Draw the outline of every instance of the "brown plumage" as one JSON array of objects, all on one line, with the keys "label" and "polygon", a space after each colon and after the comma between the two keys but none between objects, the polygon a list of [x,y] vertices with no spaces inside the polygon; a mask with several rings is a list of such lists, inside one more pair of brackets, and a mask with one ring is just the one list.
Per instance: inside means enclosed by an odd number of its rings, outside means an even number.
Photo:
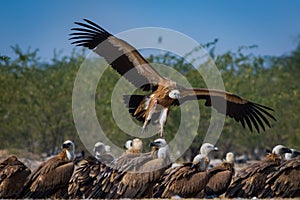
[{"label": "brown plumage", "polygon": [[118,171],[123,171],[128,167],[128,163],[129,163],[134,159],[140,157],[142,152],[143,146],[143,144],[141,140],[137,138],[135,138],[135,139],[127,141],[124,146],[126,150],[120,157],[112,161],[109,166],[103,168],[101,172],[96,177],[96,181],[93,182],[92,189],[93,192],[87,197],[91,198],[105,198],[105,197],[109,192],[117,180],[120,176]]},{"label": "brown plumage", "polygon": [[170,164],[170,160],[167,143],[164,139],[158,139],[151,143],[151,146],[155,146],[159,148],[157,152],[156,150],[157,155],[153,158],[151,154],[147,154],[144,158],[142,157],[138,158],[130,163],[125,171],[118,171],[121,175],[119,181],[120,182],[115,182],[114,186],[110,192],[106,197],[110,199],[113,198],[148,198],[152,197],[152,192],[154,186],[163,174]]},{"label": "brown plumage", "polygon": [[[174,105],[179,105],[187,101],[201,99],[205,100],[205,106],[214,107],[217,111],[230,117],[241,123],[244,128],[247,125],[252,132],[253,126],[259,132],[261,127],[265,131],[265,124],[270,127],[269,118],[276,120],[270,113],[272,109],[262,105],[249,101],[231,93],[224,91],[202,88],[186,88],[167,78],[160,75],[142,56],[136,49],[126,42],[114,36],[95,23],[85,19],[83,20],[88,23],[74,22],[81,28],[73,28],[71,40],[76,40],[71,43],[79,46],[83,46],[95,51],[98,55],[103,56],[108,63],[122,76],[123,76],[136,87],[148,91],[153,91],[148,95],[125,95],[124,100],[129,109],[129,112],[138,120],[143,122],[143,132],[150,121],[157,121],[151,117],[159,116],[160,134],[163,135],[163,127],[165,123],[171,106]],[[157,113],[161,113],[161,115],[154,115]]]},{"label": "brown plumage", "polygon": [[74,165],[72,161],[74,160],[74,149],[75,147],[73,141],[68,140],[63,143],[63,150],[57,155],[42,163],[37,169],[33,171],[27,179],[21,192],[18,198],[47,198],[51,197],[58,198],[66,197],[67,193],[67,187],[72,174],[73,173]]},{"label": "brown plumage", "polygon": [[17,193],[21,190],[26,179],[31,172],[29,168],[22,163],[22,162],[18,160],[16,156],[10,156],[5,160],[0,163],[0,198],[15,198],[17,197]]},{"label": "brown plumage", "polygon": [[79,162],[75,167],[74,173],[73,174],[69,182],[68,190],[68,194],[69,198],[86,198],[91,194],[94,182],[96,181],[98,176],[101,176],[101,173],[103,173],[106,166],[110,164],[113,160],[113,156],[106,152],[105,145],[99,142],[95,144],[94,149],[94,153],[96,157],[96,158],[91,156]]},{"label": "brown plumage", "polygon": [[208,171],[211,175],[211,176],[205,188],[204,192],[206,197],[217,197],[222,194],[226,192],[231,182],[232,178],[234,174],[234,155],[231,153],[227,153],[226,158],[226,160],[224,161],[219,165],[213,168],[208,170]]},{"label": "brown plumage", "polygon": [[166,144],[165,140],[159,139],[152,145],[157,145],[159,148],[158,152],[156,149],[152,152],[141,154],[137,157],[131,159],[126,163],[123,162],[123,165],[118,168],[119,169],[110,167],[106,169],[101,178],[98,182],[92,193],[89,197],[90,198],[141,198],[148,197],[152,196],[152,187],[160,177],[163,172],[167,166],[169,160],[167,150]]},{"label": "brown plumage", "polygon": [[138,157],[141,155],[143,148],[143,143],[139,138],[135,138],[132,140],[130,140],[126,142],[124,146],[128,149],[119,157],[120,158],[114,160],[111,164],[111,167],[115,169],[119,170],[123,167],[134,158]]},{"label": "brown plumage", "polygon": [[154,196],[154,198],[171,198],[177,196],[184,198],[199,198],[203,197],[202,195],[202,191],[205,187],[210,177],[210,176],[205,170],[207,166],[206,165],[205,157],[199,153],[194,159],[192,163],[186,163],[182,165],[184,166],[179,166],[169,170],[168,174],[160,184],[156,186]]},{"label": "brown plumage", "polygon": [[213,151],[217,151],[219,149],[213,145],[209,143],[203,143],[200,148],[200,154],[195,156],[192,163],[185,163],[181,165],[174,165],[170,168],[166,170],[164,174],[161,178],[158,183],[154,188],[154,197],[159,198],[169,198],[176,195],[187,198],[192,197],[197,197],[199,198],[204,197],[204,193],[202,191],[206,184],[210,176],[206,171],[210,161],[210,155]]},{"label": "brown plumage", "polygon": [[276,197],[287,198],[299,198],[300,196],[300,156],[298,157],[293,158],[290,160],[286,161],[276,168],[276,171],[268,175],[265,186],[263,190],[259,195],[258,197],[261,198],[272,198]]},{"label": "brown plumage", "polygon": [[276,170],[276,167],[280,165],[282,160],[281,156],[285,153],[290,152],[289,149],[281,145],[278,145],[273,148],[273,151],[262,160],[257,163],[251,165],[241,170],[229,187],[225,195],[228,198],[235,198],[239,197],[244,198],[250,198],[257,197],[264,187],[268,175]]}]

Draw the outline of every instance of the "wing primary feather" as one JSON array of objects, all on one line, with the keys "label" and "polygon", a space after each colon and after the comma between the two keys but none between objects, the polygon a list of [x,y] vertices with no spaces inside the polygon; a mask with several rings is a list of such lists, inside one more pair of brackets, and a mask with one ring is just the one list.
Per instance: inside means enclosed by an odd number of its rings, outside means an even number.
[{"label": "wing primary feather", "polygon": [[259,115],[261,119],[263,119],[264,122],[270,127],[271,126],[268,120],[257,108],[253,107],[252,108],[253,112],[254,112]]},{"label": "wing primary feather", "polygon": [[245,127],[245,122],[244,118],[240,118],[240,121],[243,127],[244,129]]},{"label": "wing primary feather", "polygon": [[247,124],[249,129],[250,129],[251,132],[253,132],[252,125],[250,120],[248,116],[246,115],[245,114],[244,118]]},{"label": "wing primary feather", "polygon": [[251,110],[251,108],[248,112],[248,117],[249,115],[250,120],[253,124],[258,133],[260,133],[260,130],[257,122],[254,116],[252,115]]},{"label": "wing primary feather", "polygon": [[274,109],[271,108],[263,105],[251,102],[253,104],[260,107],[274,112]]},{"label": "wing primary feather", "polygon": [[78,40],[71,43],[72,44],[76,44],[77,46],[81,46],[85,44],[87,44],[91,41],[89,40]]},{"label": "wing primary feather", "polygon": [[[87,35],[91,36],[95,36],[95,34],[93,33],[88,33],[78,32],[74,32],[69,34],[71,36],[87,36],[85,35],[89,36]],[[71,39],[70,37],[69,40]]]},{"label": "wing primary feather", "polygon": [[[83,20],[92,25],[100,29],[100,30],[104,30],[104,29],[97,24],[87,19],[83,19]],[[105,32],[106,32],[107,31],[105,31]]]},{"label": "wing primary feather", "polygon": [[99,27],[95,28],[95,27],[84,23],[78,22],[74,22],[75,24],[85,27],[89,29],[95,30],[95,31],[99,32]]},{"label": "wing primary feather", "polygon": [[70,40],[76,39],[80,39],[84,38],[89,39],[93,39],[93,38],[92,34],[91,36],[84,36],[86,37],[81,36],[71,37]]},{"label": "wing primary feather", "polygon": [[81,31],[82,35],[87,35],[84,33],[91,33],[95,34],[95,36],[100,33],[97,31],[92,30],[83,28],[73,28],[70,30],[77,31]]},{"label": "wing primary feather", "polygon": [[267,125],[268,127],[272,127],[271,126],[268,120],[260,111],[260,110],[255,107],[252,107],[252,109],[255,113],[259,115],[262,120],[263,118],[263,120]]},{"label": "wing primary feather", "polygon": [[273,116],[268,112],[264,109],[266,107],[259,104],[256,104],[252,103],[253,107],[254,107],[258,109],[265,114],[271,118],[275,121],[276,121],[275,117]]},{"label": "wing primary feather", "polygon": [[263,122],[261,120],[260,115],[259,117],[253,109],[250,110],[251,113],[255,118],[260,125],[260,126],[263,130],[264,132],[265,130],[265,128]]}]

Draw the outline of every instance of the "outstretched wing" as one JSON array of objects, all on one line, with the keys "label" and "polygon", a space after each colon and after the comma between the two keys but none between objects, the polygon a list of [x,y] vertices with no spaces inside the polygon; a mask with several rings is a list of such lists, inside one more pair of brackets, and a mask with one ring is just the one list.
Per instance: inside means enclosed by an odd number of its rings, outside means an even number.
[{"label": "outstretched wing", "polygon": [[219,90],[212,90],[204,88],[196,88],[192,89],[182,88],[180,90],[181,98],[179,101],[175,101],[173,105],[178,105],[190,100],[205,99],[205,106],[211,106],[221,113],[234,119],[241,124],[245,128],[246,123],[251,132],[253,131],[253,125],[259,133],[261,127],[265,132],[265,123],[269,127],[271,127],[268,117],[276,121],[275,117],[269,113],[274,110],[270,108],[244,99],[238,96],[228,92]]},{"label": "outstretched wing", "polygon": [[150,90],[154,90],[157,88],[157,84],[164,79],[143,57],[135,48],[126,42],[116,37],[109,33],[101,27],[90,20],[84,19],[86,23],[76,22],[74,23],[82,27],[76,28],[71,28],[74,32],[69,35],[73,36],[69,40],[75,40],[71,43],[79,46],[83,46],[95,51],[99,55],[103,57],[119,74],[123,76],[129,81],[137,88],[141,88],[146,91]]}]

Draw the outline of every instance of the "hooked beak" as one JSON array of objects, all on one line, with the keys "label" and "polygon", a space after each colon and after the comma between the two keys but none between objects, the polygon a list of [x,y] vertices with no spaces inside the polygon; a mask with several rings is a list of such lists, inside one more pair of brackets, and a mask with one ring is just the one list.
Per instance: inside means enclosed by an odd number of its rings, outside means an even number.
[{"label": "hooked beak", "polygon": [[282,149],[283,153],[292,153],[291,149],[287,148],[284,148]]},{"label": "hooked beak", "polygon": [[150,147],[159,147],[159,144],[155,142],[151,142],[150,145]]}]

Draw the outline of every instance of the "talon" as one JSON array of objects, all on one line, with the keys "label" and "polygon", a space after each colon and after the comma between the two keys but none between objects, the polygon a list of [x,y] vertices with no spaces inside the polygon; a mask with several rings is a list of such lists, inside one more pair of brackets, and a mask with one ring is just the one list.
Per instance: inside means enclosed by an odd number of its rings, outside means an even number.
[{"label": "talon", "polygon": [[160,137],[163,137],[163,128],[161,127],[159,131]]},{"label": "talon", "polygon": [[143,126],[142,129],[142,133],[141,131],[142,134],[146,133],[147,129],[147,126]]}]

